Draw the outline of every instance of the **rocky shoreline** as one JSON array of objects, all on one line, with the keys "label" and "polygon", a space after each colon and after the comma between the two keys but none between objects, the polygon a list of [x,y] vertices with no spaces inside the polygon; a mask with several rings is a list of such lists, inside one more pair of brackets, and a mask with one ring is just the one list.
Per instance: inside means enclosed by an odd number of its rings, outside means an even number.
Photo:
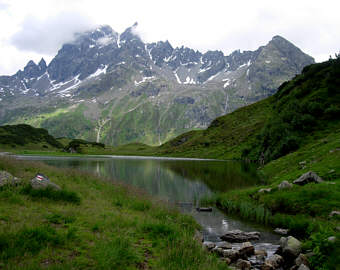
[{"label": "rocky shoreline", "polygon": [[309,266],[308,257],[313,254],[302,254],[301,242],[292,236],[285,237],[281,237],[280,244],[274,254],[270,254],[263,248],[258,248],[250,241],[257,241],[261,239],[261,234],[258,232],[246,232],[239,230],[232,230],[221,236],[220,237],[223,241],[218,242],[204,241],[202,236],[200,239],[202,246],[209,252],[214,253],[229,265],[231,269],[252,270],[250,269],[265,270],[287,269],[292,270],[309,270]]}]

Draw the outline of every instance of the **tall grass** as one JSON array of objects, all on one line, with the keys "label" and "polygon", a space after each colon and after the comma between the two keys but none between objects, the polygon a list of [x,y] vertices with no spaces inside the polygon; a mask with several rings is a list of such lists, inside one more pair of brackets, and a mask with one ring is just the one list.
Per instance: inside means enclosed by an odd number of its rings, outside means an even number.
[{"label": "tall grass", "polygon": [[16,233],[0,233],[0,259],[6,261],[11,258],[18,256],[23,256],[25,253],[36,254],[42,249],[47,247],[45,246],[60,246],[64,244],[69,237],[68,234],[63,234],[58,232],[53,228],[49,226],[42,226],[34,228],[24,228]]},{"label": "tall grass", "polygon": [[46,198],[51,200],[58,201],[62,201],[76,204],[80,204],[81,199],[80,198],[78,194],[73,191],[61,190],[56,190],[50,187],[48,187],[44,189],[33,189],[31,185],[27,184],[23,189],[22,187],[22,194],[28,195],[33,198],[36,199]]},{"label": "tall grass", "polygon": [[290,234],[303,238],[308,236],[309,234],[317,229],[320,223],[311,220],[311,218],[301,215],[292,215],[282,214],[278,213],[274,214],[268,209],[260,205],[253,204],[249,202],[239,201],[233,200],[229,200],[225,198],[217,198],[216,203],[217,206],[226,212],[231,214],[235,214],[246,220],[253,221],[265,225],[269,225],[275,227],[279,227],[286,228],[290,230]]}]

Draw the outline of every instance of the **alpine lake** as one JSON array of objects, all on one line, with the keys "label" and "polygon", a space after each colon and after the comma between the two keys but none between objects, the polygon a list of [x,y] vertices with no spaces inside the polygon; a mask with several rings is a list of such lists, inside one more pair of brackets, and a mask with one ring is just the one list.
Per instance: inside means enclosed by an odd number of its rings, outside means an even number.
[{"label": "alpine lake", "polygon": [[[233,161],[168,158],[128,156],[95,156],[73,157],[31,156],[17,156],[17,159],[39,161],[60,168],[71,168],[92,173],[109,180],[121,182],[145,192],[155,198],[177,206],[181,212],[192,216],[201,225],[204,241],[219,242],[222,235],[231,230],[241,230],[246,232],[257,231],[261,233],[260,240],[252,242],[256,249],[265,249],[270,257],[276,251],[279,245],[280,236],[274,233],[269,229],[225,214],[216,208],[212,208],[211,212],[198,211],[199,203],[202,198],[211,196],[215,193],[257,185],[261,183],[261,179],[258,177],[256,167],[248,163]],[[232,247],[240,245],[236,243]]]}]

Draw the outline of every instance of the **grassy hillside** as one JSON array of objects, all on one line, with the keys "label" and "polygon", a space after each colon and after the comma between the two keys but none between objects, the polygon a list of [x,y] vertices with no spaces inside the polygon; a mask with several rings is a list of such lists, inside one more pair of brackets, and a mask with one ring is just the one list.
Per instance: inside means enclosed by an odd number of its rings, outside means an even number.
[{"label": "grassy hillside", "polygon": [[340,123],[340,58],[322,63],[309,66],[304,68],[303,72],[292,80],[281,85],[277,93],[273,96],[249,106],[241,108],[230,114],[217,118],[207,130],[188,132],[176,138],[161,146],[158,151],[163,154],[200,157],[221,158],[247,158],[253,160],[258,160],[262,157],[265,162],[272,160],[296,150],[317,138],[322,137],[326,134],[336,132]]},{"label": "grassy hillside", "polygon": [[0,126],[0,150],[24,149],[47,150],[55,150],[62,149],[63,145],[52,136],[48,132],[47,130],[40,128],[34,128],[28,125],[22,124],[18,125],[12,125]]},{"label": "grassy hillside", "polygon": [[[87,174],[81,173],[71,170],[62,170],[37,163],[17,161],[10,159],[0,158],[0,171],[5,170],[22,179],[22,183],[17,186],[0,186],[0,269],[7,269],[152,269],[226,269],[227,265],[203,250],[200,243],[194,240],[197,225],[191,217],[183,215],[159,202],[152,201],[138,190]],[[43,173],[54,182],[62,187],[62,191],[50,191],[34,192],[27,188],[28,181],[38,172]]]}]

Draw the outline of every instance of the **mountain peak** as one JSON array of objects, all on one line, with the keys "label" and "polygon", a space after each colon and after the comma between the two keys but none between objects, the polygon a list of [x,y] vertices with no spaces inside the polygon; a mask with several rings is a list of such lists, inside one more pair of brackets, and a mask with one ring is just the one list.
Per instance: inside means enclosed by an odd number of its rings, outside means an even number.
[{"label": "mountain peak", "polygon": [[281,40],[288,41],[286,39],[279,35],[275,35],[274,37],[273,35],[272,41],[277,40]]},{"label": "mountain peak", "polygon": [[38,65],[39,66],[41,70],[45,70],[47,67],[46,63],[44,59],[45,58],[41,58],[41,59]]},{"label": "mountain peak", "polygon": [[111,26],[109,25],[101,25],[95,30],[103,32],[104,34],[109,35],[113,33],[114,32]]},{"label": "mountain peak", "polygon": [[25,67],[26,68],[32,67],[37,65],[36,64],[33,60],[29,60],[29,61]]}]

